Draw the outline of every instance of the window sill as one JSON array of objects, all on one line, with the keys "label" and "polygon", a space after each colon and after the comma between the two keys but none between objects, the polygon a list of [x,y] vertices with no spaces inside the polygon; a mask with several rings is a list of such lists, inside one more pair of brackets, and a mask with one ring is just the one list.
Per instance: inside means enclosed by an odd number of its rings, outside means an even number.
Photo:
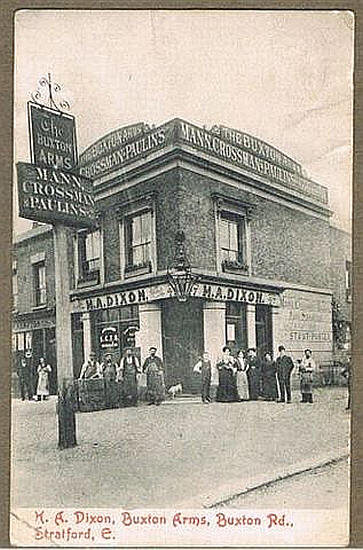
[{"label": "window sill", "polygon": [[47,308],[47,304],[43,304],[39,305],[36,305],[32,306],[32,310],[35,311],[42,310]]},{"label": "window sill", "polygon": [[238,274],[249,275],[249,266],[241,264],[241,265],[230,263],[222,263],[222,271],[226,273],[233,273]]},{"label": "window sill", "polygon": [[151,273],[152,269],[151,263],[147,263],[149,264],[138,266],[130,266],[124,269],[124,278],[128,278],[140,275]]},{"label": "window sill", "polygon": [[99,284],[99,278],[97,277],[98,278],[87,280],[78,280],[77,285],[77,289],[86,288],[86,287],[95,286]]}]

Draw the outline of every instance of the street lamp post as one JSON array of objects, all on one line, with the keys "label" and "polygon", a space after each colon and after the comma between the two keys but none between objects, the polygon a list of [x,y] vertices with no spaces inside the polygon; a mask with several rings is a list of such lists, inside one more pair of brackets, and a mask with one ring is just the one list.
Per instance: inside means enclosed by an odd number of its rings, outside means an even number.
[{"label": "street lamp post", "polygon": [[170,286],[174,292],[176,297],[179,302],[186,302],[194,289],[200,277],[192,273],[191,267],[185,252],[185,236],[183,231],[178,231],[175,238],[176,248],[176,252],[172,262],[167,269],[167,277]]}]

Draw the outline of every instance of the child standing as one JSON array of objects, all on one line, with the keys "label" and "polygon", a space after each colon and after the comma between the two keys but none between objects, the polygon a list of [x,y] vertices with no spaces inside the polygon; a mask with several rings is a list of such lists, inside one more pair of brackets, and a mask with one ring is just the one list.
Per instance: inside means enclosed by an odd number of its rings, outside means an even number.
[{"label": "child standing", "polygon": [[211,362],[209,358],[209,352],[204,352],[202,357],[196,364],[193,369],[195,373],[197,372],[201,374],[201,397],[203,403],[210,403],[211,401],[210,393],[211,379]]}]

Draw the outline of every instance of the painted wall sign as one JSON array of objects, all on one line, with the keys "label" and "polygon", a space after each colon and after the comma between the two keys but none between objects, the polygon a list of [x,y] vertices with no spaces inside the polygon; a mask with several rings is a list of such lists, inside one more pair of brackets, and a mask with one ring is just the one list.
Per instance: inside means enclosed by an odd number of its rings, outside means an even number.
[{"label": "painted wall sign", "polygon": [[111,152],[106,151],[107,147],[103,147],[106,152],[96,160],[83,164],[83,155],[81,156],[80,173],[85,176],[91,178],[99,177],[132,161],[142,157],[164,146],[167,140],[166,128],[162,127],[146,133],[141,137],[115,148],[111,147]]},{"label": "painted wall sign", "polygon": [[[131,290],[104,294],[100,296],[90,297],[74,300],[71,305],[73,312],[91,311],[102,309],[106,309],[134,304],[139,304],[172,297],[173,293],[167,283],[163,283],[158,285]],[[235,287],[222,285],[202,284],[204,283],[193,286],[192,297],[220,301],[232,301],[250,304],[260,304],[278,306],[280,305],[280,295],[260,290],[254,290],[242,287]]]},{"label": "painted wall sign", "polygon": [[15,331],[31,330],[38,329],[47,328],[51,328],[55,327],[55,319],[45,318],[43,319],[21,320],[15,320],[14,327]]},{"label": "painted wall sign", "polygon": [[28,102],[28,113],[30,137],[31,160],[33,164],[44,167],[48,167],[65,171],[70,171],[75,170],[78,161],[77,154],[75,119],[72,115],[54,110],[31,102]]},{"label": "painted wall sign", "polygon": [[180,121],[180,135],[181,139],[194,147],[227,161],[240,166],[277,182],[316,199],[320,202],[327,204],[328,200],[327,189],[322,186],[267,160],[257,156],[249,151],[243,149],[238,145],[234,145],[209,131],[202,129],[183,121]]},{"label": "painted wall sign", "polygon": [[122,128],[102,138],[80,155],[80,173],[90,178],[100,177],[132,162],[140,159],[172,143],[176,145],[185,143],[197,150],[207,153],[231,163],[312,198],[323,204],[328,204],[327,189],[303,176],[300,165],[276,149],[261,141],[247,134],[222,127],[218,130],[219,134],[198,127],[182,120],[175,119],[157,128],[145,132],[135,124],[136,137],[132,135],[132,130],[124,135]]},{"label": "painted wall sign", "polygon": [[149,128],[145,123],[138,123],[132,125],[126,126],[109,133],[87,148],[79,157],[79,165],[82,167],[93,163],[98,159],[109,154],[131,140],[139,137],[146,132]]},{"label": "painted wall sign", "polygon": [[302,170],[301,165],[296,162],[289,157],[260,139],[243,132],[226,127],[221,125],[222,126],[216,127],[216,134],[218,132],[221,138],[234,144],[256,155],[295,173],[302,175]]},{"label": "painted wall sign", "polygon": [[[297,356],[302,353],[305,348],[309,347],[315,352],[326,354],[331,352],[332,346],[331,295],[327,294],[318,294],[289,289],[284,291],[278,317],[278,339],[288,347]],[[320,357],[324,360],[324,354]]]},{"label": "painted wall sign", "polygon": [[66,225],[78,227],[85,227],[92,226],[95,221],[95,203],[92,182],[82,176],[68,172],[49,168],[35,166],[27,163],[19,162],[17,166],[19,211],[19,216],[24,218],[48,223],[61,222]]}]

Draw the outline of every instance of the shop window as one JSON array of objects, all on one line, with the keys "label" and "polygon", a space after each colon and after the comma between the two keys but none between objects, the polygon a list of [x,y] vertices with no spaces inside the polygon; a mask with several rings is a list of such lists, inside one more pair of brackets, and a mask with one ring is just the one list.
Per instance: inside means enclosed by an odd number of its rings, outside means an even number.
[{"label": "shop window", "polygon": [[32,348],[32,333],[30,332],[20,332],[15,334],[16,338],[15,344],[16,346],[16,351],[20,351],[31,350]]},{"label": "shop window", "polygon": [[12,290],[13,306],[13,310],[17,310],[18,300],[18,279],[17,266],[17,262],[15,261],[13,262],[12,271]]},{"label": "shop window", "polygon": [[87,282],[98,283],[100,279],[100,268],[101,246],[101,238],[99,229],[94,231],[83,231],[78,233],[78,265],[79,273],[78,282]]},{"label": "shop window", "polygon": [[33,271],[34,293],[34,303],[35,307],[45,306],[47,301],[46,271],[45,261],[33,264]]},{"label": "shop window", "polygon": [[97,351],[100,357],[107,351],[114,353],[118,356],[121,356],[126,346],[132,346],[135,344],[134,337],[135,333],[139,328],[139,317],[138,306],[129,305],[119,308],[111,308],[107,310],[103,310],[95,312],[95,339],[97,347]]},{"label": "shop window", "polygon": [[346,274],[346,298],[347,302],[351,302],[352,300],[352,265],[351,261],[346,261],[345,276]]},{"label": "shop window", "polygon": [[125,217],[125,255],[126,261],[125,270],[125,274],[141,271],[151,272],[152,237],[152,218],[150,210],[135,214]]},{"label": "shop window", "polygon": [[226,302],[226,329],[225,340],[227,345],[230,346],[234,353],[238,353],[241,349],[246,350],[247,348],[247,330],[246,309],[246,305],[236,302]]}]

